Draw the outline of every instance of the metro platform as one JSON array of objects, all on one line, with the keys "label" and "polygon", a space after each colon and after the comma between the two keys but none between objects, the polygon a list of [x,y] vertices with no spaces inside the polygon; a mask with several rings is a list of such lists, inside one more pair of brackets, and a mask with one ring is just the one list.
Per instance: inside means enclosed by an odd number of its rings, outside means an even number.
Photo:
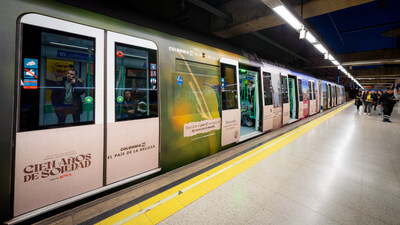
[{"label": "metro platform", "polygon": [[280,129],[250,140],[219,153],[86,204],[80,206],[39,222],[39,224],[400,224],[400,115],[397,107],[394,108],[391,119],[392,123],[384,123],[375,110],[370,116],[364,114],[362,106],[358,112],[353,102],[346,104],[286,126]]}]

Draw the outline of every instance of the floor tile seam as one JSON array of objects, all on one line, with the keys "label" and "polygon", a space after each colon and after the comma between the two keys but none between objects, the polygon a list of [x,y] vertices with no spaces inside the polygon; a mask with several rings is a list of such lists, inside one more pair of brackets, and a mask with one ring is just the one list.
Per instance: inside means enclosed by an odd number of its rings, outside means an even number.
[{"label": "floor tile seam", "polygon": [[[365,211],[361,210],[361,208],[355,208],[351,206],[347,205],[345,205],[345,204],[341,202],[336,200],[335,198],[331,199],[327,198],[327,200],[331,200],[338,204],[339,205],[341,205],[343,207],[349,208],[353,210],[358,212],[358,213],[366,215],[371,217],[384,223],[385,224],[391,225],[392,224],[385,221],[381,218],[374,216]],[[358,196],[359,198],[359,202],[361,203],[362,198],[363,200],[362,196]],[[361,207],[361,204],[360,205]]]},{"label": "floor tile seam", "polygon": [[[290,178],[292,178],[296,175],[291,171],[287,171],[286,169],[286,173],[287,172],[291,175],[285,180],[284,184],[286,184],[290,182]],[[306,162],[304,162],[303,165],[299,166],[299,170],[304,167],[306,166]],[[282,170],[282,168],[278,167],[275,168]],[[271,165],[274,166],[276,165]]]},{"label": "floor tile seam", "polygon": [[[262,205],[262,207],[269,211],[276,216],[282,217],[283,215],[280,213],[274,208],[266,203],[267,204]],[[300,225],[302,221],[297,217],[290,216],[289,215],[290,219],[286,219],[287,217],[285,219],[289,221],[293,221],[293,219],[297,221]]]},{"label": "floor tile seam", "polygon": [[[261,183],[256,180],[250,179],[252,178],[244,177],[245,179],[255,183],[258,185],[260,185],[262,187],[274,192],[274,193],[278,193],[277,191],[273,189],[269,186]],[[284,186],[288,183],[289,183],[291,177],[288,177],[284,182],[278,185],[278,188],[282,188]]]},{"label": "floor tile seam", "polygon": [[[344,172],[340,169],[336,169],[331,167],[326,168],[329,169],[332,168],[333,171],[334,170],[338,170],[339,173],[349,173],[351,175],[359,175],[359,173],[357,172],[347,172],[349,171]],[[341,178],[347,181],[352,181],[352,182],[357,184],[360,182],[354,181],[354,179],[350,178],[346,178],[347,176],[340,175]],[[305,164],[305,169],[309,170],[313,169],[308,163],[306,166]],[[360,180],[362,180],[362,176],[359,176]]]},{"label": "floor tile seam", "polygon": [[[361,200],[365,200],[381,204],[389,208],[393,209],[393,206],[391,204],[387,204],[387,202],[385,201],[381,201],[377,200],[374,198],[368,198],[369,194],[368,196],[367,194],[365,198],[364,195],[361,195]],[[400,209],[397,210],[400,212]]]},{"label": "floor tile seam", "polygon": [[400,188],[400,185],[396,182],[394,183],[386,179],[383,179],[379,177],[378,178],[369,176],[368,175],[364,175],[363,178],[363,179],[367,179],[372,180],[370,179],[375,180],[380,180],[380,181],[384,180],[385,181],[382,181],[386,183],[394,186]]},{"label": "floor tile seam", "polygon": [[[315,191],[314,188],[310,188],[309,186],[301,184],[298,184],[300,187],[308,191],[313,192]],[[313,179],[311,180],[319,184],[325,184],[325,181],[327,180],[322,181]],[[361,197],[361,194],[357,194],[356,193],[357,197]],[[359,185],[360,186],[360,190],[361,192],[361,187],[363,186]],[[331,185],[330,187],[332,187]]]},{"label": "floor tile seam", "polygon": [[[335,222],[339,223],[337,224],[347,225],[342,223],[341,222],[336,220],[336,219],[324,214],[317,210],[307,205],[303,204],[303,203],[283,194],[278,192],[277,194],[281,196],[282,197],[286,198],[286,199],[295,203],[302,206],[302,207],[306,208],[323,217],[325,217],[334,221]],[[301,222],[303,221],[299,220],[297,220]]]},{"label": "floor tile seam", "polygon": [[[342,204],[338,204],[339,206],[350,209],[356,212],[357,214],[356,223],[359,224],[360,224],[360,219],[361,221],[360,215],[362,215],[372,217],[372,218],[381,222],[384,224],[390,225],[392,224],[390,224],[385,221],[384,221],[380,218],[375,217],[365,212],[361,211],[357,209],[351,208],[353,207],[346,206]],[[348,225],[346,223],[342,223],[338,221],[335,222],[337,222],[344,225]],[[362,225],[364,225],[363,223]]]},{"label": "floor tile seam", "polygon": [[[275,216],[281,216],[277,214],[270,209],[263,207],[261,208],[256,212],[265,211],[266,211],[270,214],[273,214]],[[249,221],[249,224],[254,224],[253,221],[257,219],[255,216],[253,219]],[[286,221],[289,219],[284,218],[283,220]],[[263,212],[263,215],[267,213],[265,212]],[[280,223],[282,220],[282,219],[280,219]],[[258,213],[254,214],[257,215],[257,214]]]},{"label": "floor tile seam", "polygon": [[[365,212],[347,205],[345,205],[335,199],[329,198],[327,198],[322,195],[319,195],[319,197],[322,196],[323,199],[326,200],[332,200],[339,206],[353,210],[360,214],[367,215],[386,224],[390,224],[380,218],[375,217]],[[316,213],[331,219],[340,224],[346,225],[339,221],[338,221],[334,218],[333,218],[329,216],[331,215],[327,214],[322,213],[325,211],[320,211],[302,203],[302,202],[296,200],[291,198],[291,197],[283,195],[282,193],[277,193],[284,197],[311,210],[315,211]],[[309,191],[308,189],[307,191]]]},{"label": "floor tile seam", "polygon": [[396,175],[399,187],[400,187],[400,173],[397,172],[394,165],[395,165],[394,160],[392,159],[390,160],[392,169],[394,174]]}]

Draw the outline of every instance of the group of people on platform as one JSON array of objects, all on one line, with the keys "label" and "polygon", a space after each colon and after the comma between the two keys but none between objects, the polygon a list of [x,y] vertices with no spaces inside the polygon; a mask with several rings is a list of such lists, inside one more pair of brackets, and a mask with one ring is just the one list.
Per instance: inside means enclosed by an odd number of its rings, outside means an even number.
[{"label": "group of people on platform", "polygon": [[391,122],[390,119],[393,109],[396,104],[400,99],[400,95],[399,90],[395,89],[390,89],[382,91],[371,91],[367,90],[363,92],[357,92],[355,99],[355,104],[358,110],[361,105],[363,105],[365,115],[371,115],[372,107],[376,111],[378,106],[378,115],[381,115],[383,110],[383,122]]}]

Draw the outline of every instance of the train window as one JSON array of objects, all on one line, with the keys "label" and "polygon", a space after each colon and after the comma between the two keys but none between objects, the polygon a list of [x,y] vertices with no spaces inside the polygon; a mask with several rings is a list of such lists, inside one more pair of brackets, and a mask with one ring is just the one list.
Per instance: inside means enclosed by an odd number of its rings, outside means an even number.
[{"label": "train window", "polygon": [[309,87],[310,85],[310,100],[314,100],[315,99],[314,96],[314,83],[312,82],[311,81]]},{"label": "train window", "polygon": [[221,82],[224,82],[223,85],[224,88],[221,90],[222,94],[222,109],[224,110],[233,109],[237,109],[238,107],[237,88],[236,67],[231,65],[223,64],[221,64]]},{"label": "train window", "polygon": [[283,103],[288,103],[289,101],[288,96],[287,77],[281,75],[281,81],[282,93],[282,97]]},{"label": "train window", "polygon": [[116,121],[131,120],[145,118],[158,117],[158,105],[157,92],[158,88],[156,50],[147,49],[119,43],[115,43],[115,87],[116,105],[115,113]]},{"label": "train window", "polygon": [[271,105],[273,104],[272,92],[272,85],[271,74],[266,72],[263,72],[263,79],[264,91],[265,105]]},{"label": "train window", "polygon": [[315,90],[315,84],[316,83],[312,82],[312,96],[313,94],[312,99],[315,100],[316,99]]},{"label": "train window", "polygon": [[176,71],[185,73],[202,75],[219,76],[219,67],[217,66],[202,63],[196,62],[180,59],[176,59]]},{"label": "train window", "polygon": [[210,116],[214,118],[219,117],[220,107],[220,83],[219,66],[211,65],[198,62],[190,61],[176,58],[175,65],[176,72],[171,77],[173,84],[173,95],[172,100],[174,106],[172,110],[174,116],[200,115],[204,116],[205,115]]},{"label": "train window", "polygon": [[309,93],[310,91],[309,84],[307,80],[302,80],[302,87],[303,91],[302,89],[303,95],[303,101],[309,101],[310,99],[309,100],[310,96]]},{"label": "train window", "polygon": [[302,80],[300,79],[298,79],[298,83],[299,97],[300,101],[303,101],[303,95],[302,84]]},{"label": "train window", "polygon": [[95,123],[94,122],[94,107],[95,101],[94,97],[95,65],[95,39],[84,36],[68,33],[30,25],[24,24],[22,28],[22,61],[20,85],[19,120],[19,131],[26,131]]},{"label": "train window", "polygon": [[314,100],[314,91],[313,82],[309,81],[308,82],[310,96],[310,100]]},{"label": "train window", "polygon": [[323,103],[323,107],[325,110],[328,106],[328,94],[327,90],[328,88],[326,83],[322,83],[322,93]]}]

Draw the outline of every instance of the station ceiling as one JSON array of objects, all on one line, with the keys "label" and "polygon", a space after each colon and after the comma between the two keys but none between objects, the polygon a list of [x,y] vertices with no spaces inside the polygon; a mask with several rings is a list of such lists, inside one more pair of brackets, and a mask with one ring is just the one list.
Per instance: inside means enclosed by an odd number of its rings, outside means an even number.
[{"label": "station ceiling", "polygon": [[[210,37],[222,43],[227,43],[242,50],[243,54],[266,59],[273,63],[284,65],[296,69],[300,72],[311,74],[323,79],[349,86],[351,80],[339,70],[307,41],[299,38],[299,34],[267,6],[272,0],[171,0],[165,1],[149,0],[143,1],[121,0],[107,1],[103,3],[93,0],[58,0],[62,2],[155,29],[201,42],[198,37]],[[280,0],[287,6],[297,12],[299,17],[310,27],[319,40],[325,44],[339,62],[364,86],[371,86],[375,89],[388,88],[400,75],[400,0]],[[182,34],[182,29],[187,35]]]}]

